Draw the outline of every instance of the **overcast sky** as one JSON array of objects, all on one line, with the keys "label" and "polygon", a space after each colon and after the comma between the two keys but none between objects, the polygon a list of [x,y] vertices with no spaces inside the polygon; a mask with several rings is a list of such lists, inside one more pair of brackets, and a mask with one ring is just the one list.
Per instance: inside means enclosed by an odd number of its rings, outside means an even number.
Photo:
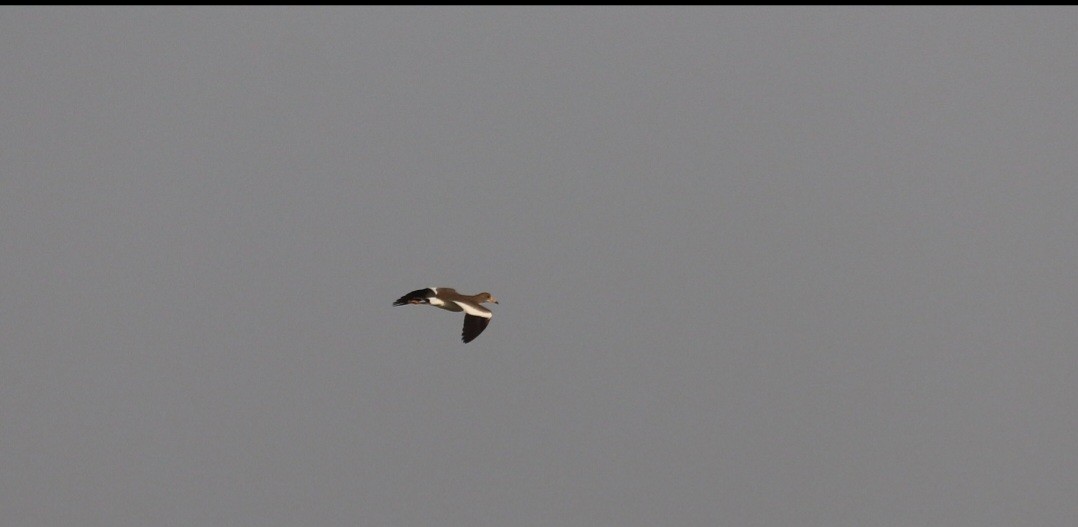
[{"label": "overcast sky", "polygon": [[[0,8],[0,523],[16,527],[296,526],[1072,526],[1078,523],[1078,14],[1075,8]],[[493,293],[501,301],[487,330],[470,344],[460,343],[461,315],[423,306],[392,307],[398,296],[429,285]]]}]

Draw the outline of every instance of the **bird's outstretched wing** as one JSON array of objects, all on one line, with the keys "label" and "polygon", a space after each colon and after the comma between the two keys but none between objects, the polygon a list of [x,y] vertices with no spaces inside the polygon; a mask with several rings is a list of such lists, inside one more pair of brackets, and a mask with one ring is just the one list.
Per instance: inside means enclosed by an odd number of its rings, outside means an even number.
[{"label": "bird's outstretched wing", "polygon": [[393,303],[394,306],[399,306],[409,304],[430,304],[430,298],[435,296],[436,292],[429,288],[424,289],[413,291],[401,297]]},{"label": "bird's outstretched wing", "polygon": [[477,337],[487,326],[491,318],[470,315],[472,314],[466,314],[464,320],[462,335],[462,339],[464,343],[468,343]]}]

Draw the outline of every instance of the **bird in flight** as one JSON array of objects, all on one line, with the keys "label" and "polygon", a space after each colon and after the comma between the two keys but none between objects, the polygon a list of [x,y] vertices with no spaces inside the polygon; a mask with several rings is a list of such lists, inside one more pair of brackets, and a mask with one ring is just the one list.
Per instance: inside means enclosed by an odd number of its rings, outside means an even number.
[{"label": "bird in flight", "polygon": [[394,302],[394,306],[400,306],[408,304],[429,304],[449,311],[465,313],[462,335],[463,342],[468,343],[477,337],[487,326],[492,316],[492,312],[480,304],[488,302],[498,304],[497,300],[490,293],[484,292],[474,295],[463,295],[451,288],[435,287],[413,291],[401,297]]}]

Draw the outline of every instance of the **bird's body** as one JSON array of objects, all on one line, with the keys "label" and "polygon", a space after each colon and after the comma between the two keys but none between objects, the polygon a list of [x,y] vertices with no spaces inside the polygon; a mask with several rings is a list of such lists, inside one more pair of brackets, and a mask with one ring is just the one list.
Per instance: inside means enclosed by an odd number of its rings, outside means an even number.
[{"label": "bird's body", "polygon": [[474,295],[463,295],[451,288],[429,288],[413,291],[403,296],[394,302],[394,307],[409,304],[427,304],[454,312],[465,312],[465,317],[462,335],[463,342],[469,342],[478,336],[486,327],[492,317],[492,312],[481,305],[486,302],[499,303],[493,296],[485,292]]}]

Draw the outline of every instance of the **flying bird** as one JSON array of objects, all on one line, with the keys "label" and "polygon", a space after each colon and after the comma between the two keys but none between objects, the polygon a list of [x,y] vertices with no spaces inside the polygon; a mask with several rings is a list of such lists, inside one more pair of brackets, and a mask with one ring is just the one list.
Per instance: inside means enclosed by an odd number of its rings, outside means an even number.
[{"label": "flying bird", "polygon": [[468,343],[477,337],[487,326],[492,316],[492,312],[480,304],[487,302],[498,304],[497,300],[490,293],[484,292],[474,295],[463,295],[451,288],[435,287],[412,291],[394,302],[394,306],[400,306],[408,304],[429,304],[449,311],[465,313],[462,335],[463,342]]}]

